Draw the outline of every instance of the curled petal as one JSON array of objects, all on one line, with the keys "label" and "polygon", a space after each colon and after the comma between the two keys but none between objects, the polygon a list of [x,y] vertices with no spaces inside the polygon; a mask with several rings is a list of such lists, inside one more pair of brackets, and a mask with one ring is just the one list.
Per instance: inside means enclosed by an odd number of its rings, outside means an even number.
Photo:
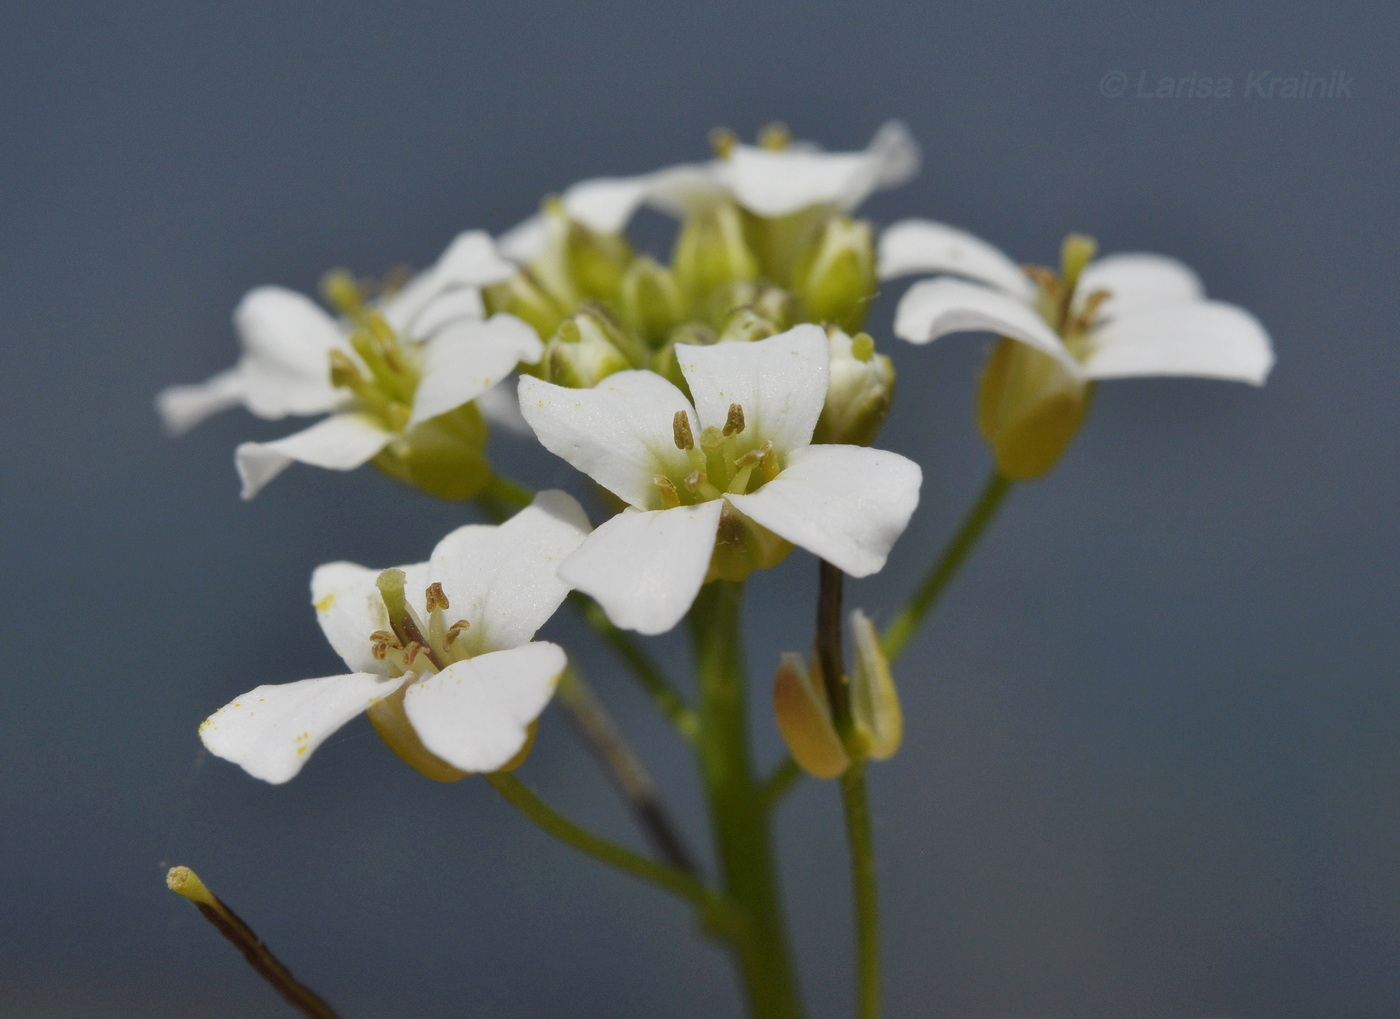
[{"label": "curled petal", "polygon": [[835,565],[850,576],[863,577],[880,571],[892,546],[905,529],[917,504],[922,472],[916,463],[888,451],[842,445],[817,445],[792,452],[782,474],[751,494],[725,496],[738,510],[776,534]]},{"label": "curled petal", "polygon": [[313,753],[329,736],[380,699],[394,692],[404,681],[373,674],[357,673],[258,687],[222,707],[201,725],[199,732],[204,745],[211,753],[237,764],[253,776],[273,784],[282,784],[296,775]]},{"label": "curled petal", "polygon": [[459,319],[448,323],[426,344],[421,380],[415,393],[409,428],[457,408],[475,398],[501,381],[522,361],[531,362],[539,359],[543,346],[533,329],[514,316],[502,314],[485,321]]},{"label": "curled petal", "polygon": [[676,625],[689,609],[706,576],[714,547],[723,501],[718,499],[691,506],[648,512],[628,510],[599,526],[559,568],[562,580],[596,599],[616,626],[646,634],[664,633]]},{"label": "curled petal", "polygon": [[511,761],[527,743],[530,726],[547,706],[567,659],[559,646],[542,642],[482,655],[452,664],[437,674],[407,687],[402,707],[421,741],[430,752],[465,773],[495,772]]},{"label": "curled petal", "polygon": [[242,484],[242,498],[249,499],[293,462],[301,462],[329,469],[348,470],[358,467],[372,459],[391,439],[392,435],[373,419],[363,414],[336,414],[300,432],[269,443],[242,443],[236,449],[236,465]]},{"label": "curled petal", "polygon": [[1107,291],[1110,296],[1099,308],[1101,319],[1151,306],[1190,303],[1204,300],[1204,288],[1196,273],[1180,261],[1161,255],[1142,253],[1120,253],[1098,259],[1085,267],[1076,287],[1077,295],[1082,299],[1097,291]]},{"label": "curled petal", "polygon": [[467,619],[472,625],[466,636],[474,649],[491,650],[514,647],[528,642],[562,602],[570,587],[558,577],[560,563],[577,549],[591,528],[579,502],[560,490],[539,492],[532,503],[498,527],[469,525],[457,529],[437,544],[430,561],[430,577],[442,584],[451,604],[451,618]]},{"label": "curled petal", "polygon": [[1029,305],[1006,294],[959,280],[941,278],[916,283],[903,297],[896,311],[894,330],[897,336],[914,343],[923,344],[950,333],[969,331],[986,331],[1009,337],[1050,355],[1077,377],[1081,374],[1079,367],[1056,334]]},{"label": "curled petal", "polygon": [[252,413],[266,418],[323,413],[339,406],[343,398],[330,383],[329,354],[334,349],[349,349],[339,324],[310,298],[285,288],[269,286],[250,291],[235,308],[234,319],[245,352],[239,366],[244,380],[246,405]]},{"label": "curled petal", "polygon": [[184,433],[216,413],[242,404],[247,396],[241,370],[236,367],[220,373],[199,384],[170,386],[162,390],[156,397],[156,408],[168,435],[177,436]]},{"label": "curled petal", "polygon": [[1138,376],[1190,376],[1223,379],[1263,385],[1273,365],[1274,356],[1269,337],[1257,319],[1244,309],[1222,302],[1200,302],[1183,305],[1148,307],[1120,315],[1091,332],[1092,347],[1083,364],[1088,377],[1099,379]]},{"label": "curled petal", "polygon": [[908,219],[891,225],[882,232],[879,241],[879,276],[884,280],[911,274],[949,274],[981,282],[1027,301],[1033,295],[1033,285],[1019,266],[997,248],[966,231],[928,220]]},{"label": "curled petal", "polygon": [[690,403],[674,385],[650,371],[623,371],[608,376],[593,389],[569,389],[526,376],[519,381],[520,410],[543,445],[628,503],[645,509],[660,504],[654,478],[659,474],[681,477],[691,471],[685,453],[676,447],[672,423],[677,412],[685,411],[696,434],[700,431]]},{"label": "curled petal", "polygon": [[435,264],[412,278],[404,287],[381,303],[380,310],[394,330],[419,338],[426,335],[417,319],[429,305],[444,294],[466,288],[476,288],[507,279],[515,272],[515,266],[501,256],[489,234],[483,231],[470,231],[457,235]]},{"label": "curled petal", "polygon": [[690,386],[701,426],[724,426],[731,403],[743,407],[747,429],[754,428],[757,436],[770,440],[780,453],[809,444],[827,395],[831,345],[822,327],[804,323],[785,333],[755,342],[729,342],[711,346],[677,345],[675,349],[680,368]]}]

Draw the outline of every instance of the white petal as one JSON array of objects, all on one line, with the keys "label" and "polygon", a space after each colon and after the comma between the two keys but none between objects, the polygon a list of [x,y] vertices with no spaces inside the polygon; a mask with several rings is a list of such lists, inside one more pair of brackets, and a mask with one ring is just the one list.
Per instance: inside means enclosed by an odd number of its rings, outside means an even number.
[{"label": "white petal", "polygon": [[1083,365],[1088,376],[1097,379],[1136,376],[1192,376],[1233,380],[1262,385],[1274,364],[1274,356],[1268,334],[1254,316],[1240,307],[1221,302],[1200,302],[1182,305],[1150,307],[1123,314],[1091,331],[1093,346]]},{"label": "white petal", "polygon": [[969,331],[985,331],[1012,338],[1052,356],[1077,377],[1082,374],[1060,339],[1029,305],[1009,295],[975,284],[948,278],[917,282],[902,298],[896,311],[894,331],[901,338],[919,344],[926,343],[950,333]]},{"label": "white petal", "polygon": [[793,452],[782,474],[752,494],[726,497],[736,509],[771,531],[835,565],[852,576],[863,577],[881,570],[894,543],[903,532],[918,502],[921,474],[918,464],[888,451],[842,445],[817,445]]},{"label": "white petal", "polygon": [[376,701],[394,692],[404,681],[379,675],[357,673],[258,687],[221,708],[200,726],[200,737],[210,753],[242,766],[250,775],[276,785],[292,779],[324,740]]},{"label": "white petal", "polygon": [[483,415],[490,424],[501,428],[517,436],[533,438],[533,432],[521,412],[517,392],[517,384],[512,381],[503,381],[480,395],[477,399],[477,405]]},{"label": "white petal", "polygon": [[421,379],[415,393],[409,427],[457,408],[494,386],[512,372],[521,361],[534,362],[541,356],[543,345],[532,328],[514,316],[502,314],[485,321],[460,319],[446,325],[425,345]]},{"label": "white petal", "polygon": [[246,404],[252,413],[267,418],[321,413],[338,407],[343,398],[330,384],[329,355],[333,349],[348,349],[342,329],[332,317],[306,296],[281,287],[267,286],[250,291],[236,307],[233,318],[245,351],[240,366],[244,379]]},{"label": "white petal", "polygon": [[507,231],[498,238],[496,243],[499,253],[517,263],[526,263],[538,256],[544,249],[548,240],[548,227],[544,216],[537,214],[523,221]]},{"label": "white petal", "polygon": [[674,445],[673,419],[677,411],[686,411],[695,435],[699,435],[698,422],[687,398],[668,381],[650,371],[624,371],[609,376],[589,390],[563,388],[525,375],[519,383],[520,410],[543,445],[631,505],[646,508],[660,505],[660,492],[653,481],[659,473],[681,478],[691,470],[685,454]]},{"label": "white petal", "polygon": [[155,405],[167,433],[173,436],[182,434],[216,413],[240,405],[246,396],[241,368],[235,367],[218,374],[199,384],[170,386],[162,390],[156,397]]},{"label": "white petal", "polygon": [[313,573],[311,584],[312,599],[320,626],[329,642],[350,668],[357,672],[387,673],[386,663],[374,659],[371,653],[370,634],[391,628],[388,615],[376,581],[382,571],[347,562],[334,562],[319,566]]},{"label": "white petal", "polygon": [[658,634],[670,630],[685,616],[702,584],[709,567],[723,503],[718,499],[693,506],[646,512],[628,510],[599,526],[560,567],[560,577],[567,583],[596,599],[616,626],[646,634]]},{"label": "white petal", "polygon": [[502,257],[490,235],[483,231],[470,231],[457,235],[434,265],[415,276],[400,290],[382,303],[380,307],[387,321],[397,330],[420,338],[423,334],[413,332],[415,318],[434,300],[445,293],[464,288],[475,288],[507,279],[515,273],[515,266]]},{"label": "white petal", "polygon": [[1018,265],[997,248],[966,231],[928,220],[908,219],[894,224],[884,230],[879,238],[879,275],[883,280],[916,273],[955,275],[981,282],[1026,300],[1033,295],[1033,284]]},{"label": "white petal", "polygon": [[327,418],[302,431],[269,443],[246,442],[237,446],[235,459],[242,486],[242,498],[249,499],[294,461],[330,469],[349,470],[368,462],[391,440],[392,434],[368,416],[360,414],[338,414]]},{"label": "white petal", "polygon": [[404,327],[404,334],[412,338],[422,340],[430,338],[450,323],[460,320],[478,321],[485,317],[485,308],[479,289],[474,287],[462,287],[442,293],[433,299],[415,315],[412,321]]},{"label": "white petal", "polygon": [[475,773],[497,771],[519,753],[529,737],[529,726],[547,706],[567,659],[562,649],[552,643],[535,643],[458,662],[406,688],[404,711],[425,747],[438,757],[464,772]]},{"label": "white petal", "polygon": [[1177,260],[1161,255],[1138,253],[1122,253],[1108,256],[1090,263],[1082,273],[1076,288],[1076,296],[1082,299],[1099,290],[1108,291],[1112,296],[1100,306],[1099,315],[1103,318],[1154,305],[1190,303],[1204,299],[1204,287],[1195,272]]},{"label": "white petal", "polygon": [[648,192],[652,175],[599,178],[580,182],[570,187],[563,197],[564,206],[574,220],[599,233],[616,234],[623,230],[636,210],[644,201]]},{"label": "white petal", "polygon": [[746,425],[744,435],[771,440],[778,453],[808,445],[827,396],[830,354],[827,333],[819,326],[805,323],[777,336],[754,342],[729,342],[710,346],[676,345],[675,350],[682,373],[689,384],[701,425],[723,427],[731,404],[742,405]]},{"label": "white petal", "polygon": [[892,121],[881,128],[864,152],[830,153],[795,146],[779,151],[742,145],[736,146],[729,156],[716,164],[716,176],[733,191],[736,202],[755,214],[770,217],[784,216],[815,205],[832,205],[849,212],[877,189],[898,186],[918,171],[919,157],[917,145],[904,127]]},{"label": "white petal", "polygon": [[474,653],[518,646],[529,641],[560,605],[570,588],[558,577],[559,564],[576,550],[590,530],[588,519],[579,503],[561,490],[539,492],[534,501],[500,526],[467,525],[452,532],[437,545],[430,560],[430,578],[440,582],[450,602],[448,620],[464,619],[471,624],[466,638]]}]

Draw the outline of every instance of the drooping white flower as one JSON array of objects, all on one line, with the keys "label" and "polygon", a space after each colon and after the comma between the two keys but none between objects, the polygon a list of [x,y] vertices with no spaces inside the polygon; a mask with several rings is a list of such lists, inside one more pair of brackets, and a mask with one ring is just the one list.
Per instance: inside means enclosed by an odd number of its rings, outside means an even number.
[{"label": "drooping white flower", "polygon": [[536,361],[542,347],[532,330],[510,315],[483,318],[479,287],[508,277],[515,269],[498,255],[488,235],[475,231],[459,236],[435,265],[374,306],[365,308],[359,321],[334,318],[308,297],[281,287],[259,287],[243,298],[234,314],[243,352],[238,365],[199,385],[170,387],[158,396],[157,406],[170,432],[183,432],[217,411],[240,404],[263,418],[329,413],[333,416],[275,442],[241,444],[235,458],[247,499],[294,461],[345,471],[362,465],[420,425],[486,394],[522,361]]},{"label": "drooping white flower", "polygon": [[600,526],[560,568],[563,579],[597,599],[616,625],[650,634],[667,631],[683,617],[707,577],[738,579],[752,569],[774,564],[792,542],[858,577],[878,572],[916,507],[922,475],[917,465],[894,453],[847,445],[810,445],[828,391],[828,336],[819,326],[803,325],[764,340],[702,346],[678,345],[675,351],[695,404],[670,382],[649,371],[613,373],[591,390],[566,389],[528,376],[520,380],[520,408],[542,443],[627,503],[629,508]]},{"label": "drooping white flower", "polygon": [[[881,127],[863,152],[825,152],[811,144],[795,143],[779,148],[731,143],[720,157],[705,163],[681,164],[637,176],[588,179],[570,186],[561,196],[563,208],[572,219],[601,234],[620,234],[637,210],[645,205],[681,219],[727,200],[760,217],[781,217],[817,206],[848,213],[876,191],[900,186],[917,174],[921,158],[917,144],[902,123],[891,121]],[[537,256],[545,245],[548,226],[545,217],[534,216],[500,238],[501,251],[522,263]]]},{"label": "drooping white flower", "polygon": [[383,572],[344,562],[323,565],[312,576],[312,597],[323,631],[351,673],[255,688],[214,713],[199,729],[208,750],[272,784],[293,778],[323,741],[363,710],[401,758],[429,776],[443,781],[504,768],[520,755],[565,666],[565,652],[555,644],[531,639],[568,593],[557,567],[588,533],[588,522],[579,504],[563,492],[547,491],[501,526],[468,525],[455,530],[436,546],[429,561]]},{"label": "drooping white flower", "polygon": [[1197,274],[1175,259],[1156,254],[1124,253],[1093,260],[1094,242],[1074,235],[1066,241],[1062,271],[1019,267],[998,249],[963,231],[930,221],[910,220],[889,226],[880,239],[880,274],[884,279],[915,273],[937,274],[937,278],[917,283],[900,299],[893,331],[902,338],[919,345],[957,331],[988,331],[1003,337],[984,376],[980,416],[982,428],[1008,477],[1031,478],[1050,468],[1077,427],[1085,409],[1089,386],[1097,380],[1138,376],[1192,376],[1263,384],[1275,360],[1267,332],[1252,314],[1234,305],[1207,299]]}]

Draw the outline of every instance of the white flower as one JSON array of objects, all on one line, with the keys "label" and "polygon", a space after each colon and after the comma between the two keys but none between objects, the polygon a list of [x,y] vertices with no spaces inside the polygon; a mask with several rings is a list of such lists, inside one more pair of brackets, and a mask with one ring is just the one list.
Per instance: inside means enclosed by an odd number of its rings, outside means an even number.
[{"label": "white flower", "polygon": [[911,286],[896,310],[894,332],[903,339],[922,344],[954,331],[990,331],[1001,337],[982,376],[978,414],[980,430],[993,449],[999,471],[1009,479],[1028,480],[1041,476],[1056,463],[1083,420],[1092,384],[1098,380],[1134,376],[1194,376],[1263,384],[1275,360],[1267,332],[1250,313],[1234,305],[1206,299],[1197,275],[1175,259],[1153,254],[1117,254],[1093,261],[1095,246],[1091,239],[1072,235],[1066,240],[1060,273],[1032,266],[1022,270],[997,249],[962,231],[929,221],[909,220],[889,227],[880,240],[880,276],[887,278],[917,272],[947,274]]},{"label": "white flower", "polygon": [[566,389],[527,376],[520,379],[520,409],[544,445],[626,502],[630,507],[598,528],[561,566],[560,577],[598,600],[616,625],[650,634],[667,631],[683,617],[708,576],[740,577],[749,569],[772,564],[787,549],[774,550],[772,535],[813,552],[855,577],[878,572],[916,507],[921,477],[919,466],[894,453],[846,445],[809,445],[828,390],[828,335],[818,326],[804,325],[758,342],[676,347],[680,367],[694,398],[694,406],[672,383],[649,371],[620,371],[589,390]]},{"label": "white flower", "polygon": [[908,220],[887,227],[880,240],[880,276],[885,279],[915,273],[945,274],[968,279],[940,278],[915,284],[902,298],[896,312],[895,333],[909,342],[926,343],[953,331],[984,330],[1008,337],[1055,358],[1073,378],[1084,381],[1119,377],[1170,375],[1218,378],[1262,385],[1275,361],[1270,342],[1259,321],[1242,308],[1206,298],[1198,277],[1186,265],[1162,255],[1132,253],[1111,255],[1086,264],[1077,278],[1071,306],[1058,328],[1045,320],[1036,302],[1044,296],[1024,271],[997,249],[961,230],[928,221]]},{"label": "white flower", "polygon": [[[511,276],[515,268],[500,258],[487,234],[475,232],[459,236],[436,264],[370,310],[360,323],[335,319],[304,295],[279,287],[261,287],[247,294],[234,313],[243,353],[237,366],[199,385],[171,387],[160,394],[156,403],[169,431],[181,433],[215,412],[240,404],[263,418],[330,413],[332,417],[274,443],[242,443],[235,458],[247,499],[295,460],[341,471],[360,466],[415,427],[487,393],[522,361],[536,361],[542,348],[538,337],[520,321],[504,314],[483,320],[479,287]],[[355,343],[356,333],[369,333],[372,343]]]},{"label": "white flower", "polygon": [[351,673],[255,688],[217,711],[200,728],[201,738],[211,753],[238,764],[255,777],[277,784],[291,780],[325,739],[364,710],[398,754],[429,777],[450,781],[467,773],[496,771],[511,763],[527,746],[532,724],[546,706],[567,660],[558,645],[530,640],[568,593],[557,573],[558,562],[575,549],[589,528],[578,502],[562,492],[549,491],[501,526],[467,525],[451,533],[437,545],[429,561],[383,572],[344,562],[324,565],[313,574],[312,596],[323,631]]},{"label": "white flower", "polygon": [[[600,234],[616,234],[622,232],[636,210],[645,205],[680,218],[728,200],[761,217],[780,217],[817,206],[848,213],[876,191],[897,187],[918,173],[920,156],[917,144],[903,125],[892,120],[881,127],[864,151],[830,153],[800,142],[778,149],[734,143],[723,156],[705,163],[681,164],[634,177],[598,178],[575,183],[560,196],[568,216]],[[534,216],[500,238],[500,249],[510,257],[525,263],[539,254],[545,246],[547,225],[544,217]]]}]

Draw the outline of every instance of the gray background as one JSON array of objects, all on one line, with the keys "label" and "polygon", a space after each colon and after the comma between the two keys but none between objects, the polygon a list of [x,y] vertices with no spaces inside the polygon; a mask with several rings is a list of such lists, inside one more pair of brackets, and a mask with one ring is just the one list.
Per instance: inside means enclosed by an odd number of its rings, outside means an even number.
[{"label": "gray background", "polygon": [[[247,287],[269,281],[311,290],[325,268],[424,264],[461,227],[506,228],[571,180],[700,157],[716,124],[749,134],[773,118],[833,148],[859,147],[888,116],[903,117],[926,148],[923,176],[866,207],[878,221],[919,213],[969,227],[1023,260],[1049,261],[1069,228],[1095,233],[1107,248],[1167,251],[1199,269],[1214,294],[1254,310],[1274,335],[1280,364],[1267,388],[1156,379],[1104,385],[1084,433],[1049,480],[1020,490],[899,670],[908,724],[906,749],[873,774],[884,895],[890,1016],[1391,1016],[1400,1012],[1400,690],[1397,685],[1395,229],[1398,17],[1379,5],[849,5],[243,5],[7,5],[0,17],[0,309],[2,584],[8,646],[0,740],[0,1015],[285,1015],[236,955],[162,884],[168,863],[190,863],[347,1016],[718,1016],[738,1008],[730,970],[677,905],[557,846],[509,811],[481,781],[438,787],[398,763],[362,720],[346,728],[289,787],[270,788],[201,753],[194,728],[209,711],[253,685],[332,673],[338,665],[306,606],[309,569],[336,557],[380,565],[420,558],[463,514],[376,476],[294,468],[252,504],[240,503],[230,455],[237,441],[288,431],[235,411],[174,442],[161,437],[149,401],[162,384],[200,379],[233,361],[230,309]],[[988,459],[970,424],[981,339],[897,350],[887,331],[893,293],[873,326],[898,361],[902,397],[882,442],[925,466],[925,502],[884,576],[855,585],[852,598],[888,618],[978,488]],[[787,895],[813,1014],[850,1014],[848,898],[835,790],[809,781],[780,817]],[[629,823],[555,711],[523,775],[571,814],[626,840]],[[802,553],[753,585],[752,653],[759,706],[777,652],[807,643],[812,562]],[[705,838],[688,756],[604,656],[582,656],[668,790],[693,839]],[[1350,74],[1355,98],[1304,103],[1243,97],[1248,72]],[[1235,77],[1233,99],[1152,101],[1133,97],[1140,75]],[[566,468],[506,442],[499,455],[533,483],[578,485]],[[763,710],[755,736],[766,761],[780,748]],[[1126,96],[1099,94],[1109,71],[1130,76]],[[552,633],[582,644],[566,619]]]}]

